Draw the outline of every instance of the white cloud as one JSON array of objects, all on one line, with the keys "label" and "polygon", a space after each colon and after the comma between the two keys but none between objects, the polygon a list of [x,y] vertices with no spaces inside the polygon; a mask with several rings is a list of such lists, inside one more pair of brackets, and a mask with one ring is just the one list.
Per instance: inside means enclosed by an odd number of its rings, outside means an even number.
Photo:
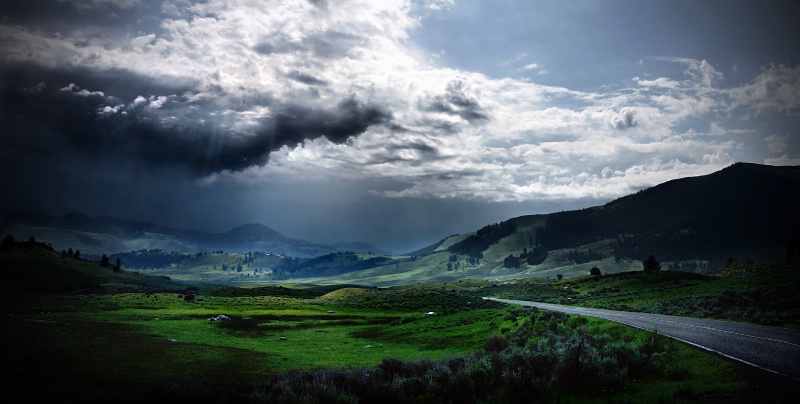
[{"label": "white cloud", "polygon": [[789,155],[784,155],[778,158],[770,158],[765,160],[764,164],[770,165],[781,166],[800,166],[800,155],[791,156]]},{"label": "white cloud", "polygon": [[121,105],[111,106],[106,106],[102,107],[97,110],[98,115],[103,116],[107,116],[115,114],[120,112],[124,109],[124,105],[119,104]]},{"label": "white cloud", "polygon": [[728,94],[732,100],[731,109],[743,107],[750,113],[756,116],[766,113],[775,112],[790,115],[796,115],[800,110],[800,66],[772,65],[761,72],[753,82],[730,90]]},{"label": "white cloud", "polygon": [[96,96],[103,97],[105,96],[104,92],[100,91],[91,91],[84,89],[82,89],[74,83],[70,83],[69,85],[62,88],[59,90],[65,92],[69,92],[77,96],[84,97]]},{"label": "white cloud", "polygon": [[160,109],[167,101],[167,97],[165,96],[151,96],[149,99],[149,104],[148,102],[147,108],[152,109]]},{"label": "white cloud", "polygon": [[142,104],[146,102],[147,100],[146,98],[140,95],[136,97],[132,103],[132,106],[135,107]]},{"label": "white cloud", "polygon": [[788,146],[788,136],[771,135],[765,138],[764,141],[767,142],[767,148],[770,153],[783,153],[787,150]]},{"label": "white cloud", "polygon": [[660,60],[683,64],[685,67],[684,73],[692,78],[695,85],[699,88],[712,89],[716,83],[723,79],[724,75],[719,71],[710,63],[706,60],[699,60],[690,58],[676,57],[661,57]]},{"label": "white cloud", "polygon": [[633,80],[637,82],[638,85],[648,87],[678,88],[680,86],[680,82],[665,77],[661,77],[657,79],[653,80],[644,80],[634,76]]},{"label": "white cloud", "polygon": [[432,11],[441,11],[449,8],[455,5],[455,0],[425,0],[421,2],[424,9]]}]

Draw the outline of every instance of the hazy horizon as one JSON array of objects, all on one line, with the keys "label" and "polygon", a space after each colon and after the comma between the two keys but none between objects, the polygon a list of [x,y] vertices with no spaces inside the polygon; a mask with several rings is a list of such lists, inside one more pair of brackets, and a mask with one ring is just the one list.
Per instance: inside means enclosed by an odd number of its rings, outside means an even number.
[{"label": "hazy horizon", "polygon": [[324,243],[364,241],[394,252],[412,251],[447,236],[517,216],[591,207],[668,180],[711,173],[737,162],[800,166],[800,49],[796,45],[800,5],[791,1],[529,1],[425,0],[371,1],[281,0],[271,1],[33,0],[0,5],[0,179],[7,193],[0,201],[0,216],[31,209],[59,216],[71,212],[154,222],[173,227],[222,232],[246,223],[262,223],[289,237]]}]

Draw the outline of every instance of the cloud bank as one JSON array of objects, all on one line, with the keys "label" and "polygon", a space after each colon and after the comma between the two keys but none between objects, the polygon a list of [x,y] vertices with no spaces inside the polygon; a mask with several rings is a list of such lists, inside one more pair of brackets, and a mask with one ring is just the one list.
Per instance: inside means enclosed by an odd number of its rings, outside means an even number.
[{"label": "cloud bank", "polygon": [[[732,84],[712,60],[670,56],[647,56],[638,73],[624,82],[586,90],[538,83],[529,78],[498,77],[441,64],[413,40],[414,31],[457,6],[454,1],[273,1],[267,6],[259,0],[206,1],[168,0],[159,4],[134,0],[60,0],[60,14],[32,12],[42,1],[6,9],[0,27],[0,116],[4,130],[1,155],[6,166],[28,166],[33,154],[43,173],[57,171],[66,160],[96,168],[113,161],[110,171],[167,174],[198,187],[254,187],[281,184],[360,184],[357,191],[372,198],[447,198],[494,202],[515,202],[610,199],[672,178],[709,173],[729,165],[757,147],[764,163],[798,164],[798,144],[787,133],[754,131],[754,122],[779,115],[795,124],[800,110],[800,66],[773,63],[746,80]],[[539,64],[523,60],[518,71],[543,72]]]}]

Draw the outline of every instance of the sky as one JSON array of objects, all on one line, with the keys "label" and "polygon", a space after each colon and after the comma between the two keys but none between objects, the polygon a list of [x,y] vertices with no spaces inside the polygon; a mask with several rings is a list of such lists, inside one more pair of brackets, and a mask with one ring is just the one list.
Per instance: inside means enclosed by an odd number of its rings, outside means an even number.
[{"label": "sky", "polygon": [[222,232],[244,223],[262,223],[285,235],[317,242],[366,241],[397,254],[423,247],[451,234],[466,232],[513,217],[594,206],[671,179],[708,174],[736,162],[800,166],[800,23],[800,3],[791,1],[693,0],[490,0],[206,0],[27,0],[0,4],[0,216],[28,209],[59,215],[72,212],[150,221],[174,227]]}]

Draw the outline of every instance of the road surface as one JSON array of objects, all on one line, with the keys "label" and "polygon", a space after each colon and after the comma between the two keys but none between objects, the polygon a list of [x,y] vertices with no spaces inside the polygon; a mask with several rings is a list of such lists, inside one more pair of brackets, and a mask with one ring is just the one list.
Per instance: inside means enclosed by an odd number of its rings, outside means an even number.
[{"label": "road surface", "polygon": [[800,381],[800,330],[796,330],[725,321],[633,312],[616,311],[551,304],[526,301],[489,298],[494,301],[599,318],[613,321],[649,331],[654,331],[691,345],[723,356],[756,367]]}]

